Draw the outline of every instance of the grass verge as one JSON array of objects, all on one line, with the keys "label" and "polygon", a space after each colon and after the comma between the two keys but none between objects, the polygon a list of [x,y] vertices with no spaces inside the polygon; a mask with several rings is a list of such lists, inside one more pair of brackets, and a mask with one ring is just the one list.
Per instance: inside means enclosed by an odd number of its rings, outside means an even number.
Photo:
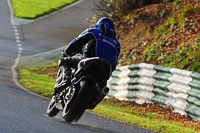
[{"label": "grass verge", "polygon": [[37,68],[22,68],[18,70],[19,74],[19,82],[24,86],[32,91],[42,95],[50,98],[51,97],[51,93],[55,83],[55,78],[51,77],[53,76],[48,76],[51,72],[47,75],[48,74],[38,74],[37,70],[38,71],[44,71],[48,68],[51,68],[57,66],[57,62],[55,62],[49,65],[45,66],[44,66]]},{"label": "grass verge", "polygon": [[54,85],[55,79],[53,78],[49,78],[48,76],[44,75],[39,75],[35,73],[34,73],[32,69],[21,69],[19,70],[20,76],[20,80],[19,80],[23,85],[24,86],[32,91],[45,96],[48,97],[50,97],[51,92]]},{"label": "grass verge", "polygon": [[199,131],[195,128],[196,124],[195,124],[188,126],[187,126],[183,123],[172,120],[165,119],[163,115],[156,111],[148,110],[150,111],[145,111],[146,109],[146,107],[139,105],[126,104],[126,102],[114,102],[113,100],[109,100],[105,99],[93,110],[91,110],[92,112],[111,118],[121,121],[131,124],[150,129],[156,131],[166,133],[164,132],[171,133],[179,133],[200,132],[200,129]]},{"label": "grass verge", "polygon": [[76,1],[76,0],[44,0],[11,0],[13,7],[14,12],[16,17],[22,18],[33,19],[43,15],[47,14],[51,12],[59,9]]},{"label": "grass verge", "polygon": [[[153,106],[153,109],[148,109],[152,106],[150,105],[145,106],[134,104],[136,103],[128,102],[124,102],[126,101],[121,102],[116,100],[111,100],[105,99],[93,110],[89,110],[92,112],[111,118],[118,120],[135,125],[153,130],[160,132],[194,132],[200,132],[200,128],[199,127],[200,123],[190,120],[184,120],[183,118],[179,119],[177,114],[169,113],[169,109],[168,111],[167,109],[168,113],[165,112],[157,106]],[[55,78],[51,75],[56,71],[51,69],[54,67],[55,69],[56,63],[55,63],[48,66],[45,66],[41,68],[27,68],[19,69],[19,76],[21,84],[27,88],[28,88],[33,91],[42,95],[49,97],[55,82]],[[46,73],[48,70],[52,71],[50,75]],[[45,73],[42,73],[42,71],[46,71]],[[175,118],[171,118],[172,115]],[[162,111],[157,111],[157,110],[161,110]]]}]

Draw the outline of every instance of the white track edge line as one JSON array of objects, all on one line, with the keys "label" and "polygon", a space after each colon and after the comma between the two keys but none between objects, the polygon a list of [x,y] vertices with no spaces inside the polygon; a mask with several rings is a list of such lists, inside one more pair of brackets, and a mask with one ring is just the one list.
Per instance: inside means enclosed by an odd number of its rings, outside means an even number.
[{"label": "white track edge line", "polygon": [[[21,54],[18,54],[18,57],[15,59],[14,64],[15,65],[11,66],[12,75],[12,79],[16,86],[17,86],[23,90],[31,94],[41,98],[44,99],[48,100],[50,99],[46,97],[33,92],[26,88],[21,85],[18,81],[18,75],[16,69],[16,67],[19,62],[19,61]],[[8,5],[10,10],[10,17],[11,25],[14,27],[12,28],[16,30],[17,28],[15,25],[13,20],[14,16],[11,3],[10,0],[7,0]]]},{"label": "white track edge line", "polygon": [[26,88],[21,85],[18,81],[18,75],[15,68],[16,68],[17,65],[19,61],[20,57],[17,57],[14,64],[11,68],[13,75],[12,73],[12,78],[15,84],[22,89],[27,92],[36,96],[40,97],[40,98],[49,100],[50,99],[46,97],[33,92]]},{"label": "white track edge line", "polygon": [[[10,10],[10,20],[12,25],[16,25],[14,23],[14,13],[12,7],[12,5],[10,1],[11,0],[7,0],[8,5]],[[13,28],[15,29],[17,27],[14,26]]]}]

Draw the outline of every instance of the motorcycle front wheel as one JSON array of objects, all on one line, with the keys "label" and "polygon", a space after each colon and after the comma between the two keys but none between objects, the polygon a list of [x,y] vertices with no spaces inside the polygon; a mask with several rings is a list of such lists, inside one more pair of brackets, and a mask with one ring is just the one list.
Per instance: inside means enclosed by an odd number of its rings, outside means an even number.
[{"label": "motorcycle front wheel", "polygon": [[47,113],[49,117],[53,117],[57,115],[59,113],[59,109],[56,108],[55,103],[56,105],[55,96],[53,96],[50,101],[47,109]]}]

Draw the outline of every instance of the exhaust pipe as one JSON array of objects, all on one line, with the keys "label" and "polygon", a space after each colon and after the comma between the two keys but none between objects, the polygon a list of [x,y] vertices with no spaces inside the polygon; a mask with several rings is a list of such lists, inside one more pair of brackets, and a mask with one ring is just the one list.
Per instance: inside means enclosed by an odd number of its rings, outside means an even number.
[{"label": "exhaust pipe", "polygon": [[108,94],[110,89],[106,86],[103,88],[102,87],[102,91],[103,95],[107,95]]}]

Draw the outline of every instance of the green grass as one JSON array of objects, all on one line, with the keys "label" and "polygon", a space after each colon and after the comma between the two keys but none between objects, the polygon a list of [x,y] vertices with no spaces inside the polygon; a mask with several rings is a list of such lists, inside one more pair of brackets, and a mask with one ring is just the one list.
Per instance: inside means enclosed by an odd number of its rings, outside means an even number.
[{"label": "green grass", "polygon": [[20,69],[19,72],[20,73],[19,76],[20,80],[19,80],[23,85],[24,86],[32,91],[47,97],[48,97],[52,96],[50,95],[54,86],[55,82],[55,79],[47,76],[46,75],[38,74],[33,72],[34,69]]},{"label": "green grass", "polygon": [[[174,121],[167,120],[160,114],[156,112],[152,111],[144,111],[146,107],[139,106],[135,106],[121,102],[115,102],[111,100],[103,100],[95,109],[90,111],[111,118],[142,127],[161,132],[168,132],[172,133],[183,132],[196,132],[194,127],[190,126],[186,126],[182,123]],[[19,69],[19,76],[21,84],[27,88],[28,88],[34,92],[38,93],[47,97],[50,97],[50,94],[55,83],[55,78],[49,77],[47,75],[41,74],[36,73],[36,71],[40,71],[41,70],[45,71],[48,67],[51,67],[56,65],[56,63],[53,63],[53,64],[46,66],[38,68],[27,68]]]},{"label": "green grass", "polygon": [[43,15],[59,9],[76,1],[77,0],[11,0],[12,2],[14,12],[16,17],[23,18],[33,19]]},{"label": "green grass", "polygon": [[[55,84],[56,79],[48,76],[47,74],[39,74],[35,72],[37,71],[42,72],[46,70],[48,69],[46,68],[51,68],[56,66],[58,65],[57,61],[55,61],[50,64],[35,68],[22,68],[18,70],[19,74],[19,82],[21,82],[23,86],[24,86],[32,91],[42,95],[50,98],[51,97],[51,93]],[[47,73],[46,71],[45,73]]]},{"label": "green grass", "polygon": [[[111,118],[128,123],[142,127],[143,127],[156,131],[160,132],[181,133],[198,132],[200,131],[195,131],[195,128],[191,127],[186,127],[182,124],[178,122],[163,119],[162,115],[155,112],[151,111],[144,112],[140,110],[134,110],[132,106],[130,105],[123,105],[123,103],[115,103],[112,101],[108,100],[104,100],[93,110],[91,110],[92,112]],[[143,107],[139,107],[139,106],[136,108],[145,108]]]}]

